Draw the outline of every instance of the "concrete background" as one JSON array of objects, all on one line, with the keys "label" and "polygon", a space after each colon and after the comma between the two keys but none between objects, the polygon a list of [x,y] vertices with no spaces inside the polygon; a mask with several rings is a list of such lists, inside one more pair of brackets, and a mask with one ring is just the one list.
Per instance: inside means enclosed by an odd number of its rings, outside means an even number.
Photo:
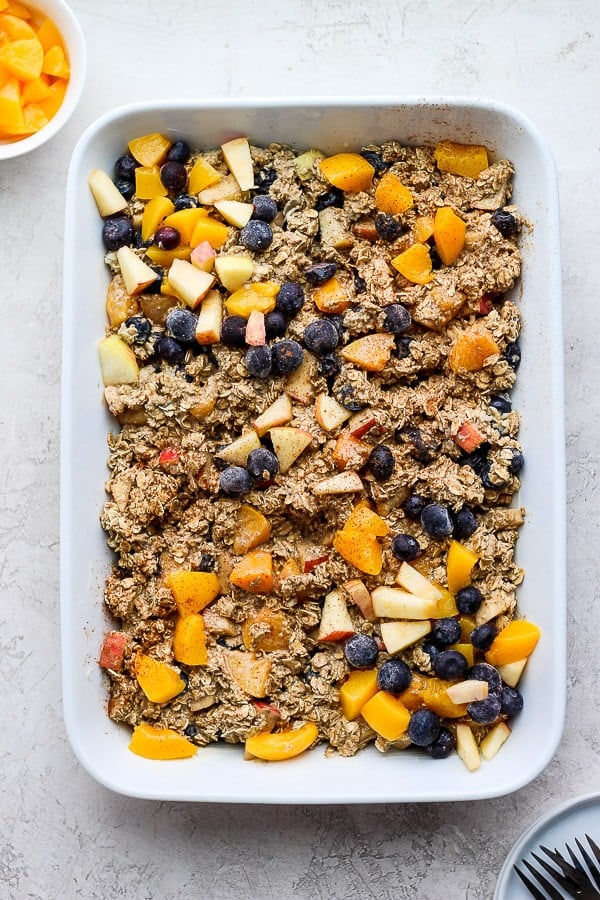
[{"label": "concrete background", "polygon": [[[30,157],[0,164],[2,291],[0,341],[0,722],[0,898],[80,898],[154,900],[260,898],[386,898],[419,900],[490,898],[504,857],[523,829],[558,802],[600,788],[597,552],[600,523],[597,470],[599,453],[598,398],[600,305],[598,301],[599,163],[600,6],[593,0],[413,0],[257,0],[252,4],[234,0],[135,0],[71,0],[88,39],[89,75],[81,105],[65,131]],[[488,802],[439,805],[268,808],[152,803],[115,796],[92,781],[73,758],[62,723],[58,607],[58,480],[62,240],[65,178],[71,151],[82,130],[100,114],[123,102],[174,97],[263,96],[275,91],[279,95],[455,94],[493,97],[518,107],[547,135],[557,163],[561,189],[565,323],[569,568],[568,712],[564,737],[555,758],[540,778],[514,795]]]}]

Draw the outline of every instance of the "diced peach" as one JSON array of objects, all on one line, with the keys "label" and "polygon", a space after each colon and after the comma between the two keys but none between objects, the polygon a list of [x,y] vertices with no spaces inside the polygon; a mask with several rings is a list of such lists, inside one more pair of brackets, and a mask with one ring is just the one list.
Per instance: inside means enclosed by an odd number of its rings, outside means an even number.
[{"label": "diced peach", "polygon": [[178,210],[173,209],[166,215],[163,225],[175,228],[180,234],[181,243],[191,245],[192,237],[194,229],[198,221],[208,216],[208,211],[201,207]]},{"label": "diced peach", "polygon": [[24,123],[20,94],[20,89],[18,79],[10,77],[0,88],[0,130],[5,131],[22,127]]},{"label": "diced peach", "polygon": [[43,57],[42,72],[49,76],[63,79],[67,79],[70,74],[70,69],[62,45],[54,45],[46,51]]},{"label": "diced peach", "polygon": [[479,558],[478,554],[471,550],[463,544],[455,540],[452,540],[448,551],[447,560],[447,578],[448,588],[451,593],[455,594],[463,588],[471,584],[471,579],[472,571]]},{"label": "diced peach", "polygon": [[158,165],[152,166],[144,166],[140,165],[135,170],[135,193],[138,199],[143,200],[149,200],[155,197],[162,196],[166,196],[168,192],[160,178],[160,169]]},{"label": "diced peach", "polygon": [[375,191],[375,196],[374,196],[376,208],[383,213],[396,214],[400,214],[411,208],[414,204],[414,200],[410,191],[394,173],[386,172],[382,177]]},{"label": "diced peach", "polygon": [[280,611],[266,607],[253,613],[243,622],[241,631],[244,644],[247,649],[265,652],[272,652],[288,649],[291,635],[289,621],[285,614]]},{"label": "diced peach", "polygon": [[[188,261],[190,260],[192,249],[187,245],[180,244],[180,245],[171,250],[166,250],[154,245],[147,248],[146,255],[153,263],[164,268],[169,268],[176,259]],[[172,284],[173,294],[176,294]]]},{"label": "diced peach", "polygon": [[157,760],[169,760],[193,757],[197,752],[197,746],[172,729],[158,727],[145,723],[141,723],[134,728],[133,735],[128,749],[140,757]]},{"label": "diced peach", "polygon": [[237,513],[233,550],[236,555],[242,555],[268,541],[271,533],[270,524],[264,515],[249,505],[243,503]]},{"label": "diced peach", "polygon": [[352,530],[344,529],[335,533],[333,546],[347,562],[366,574],[377,575],[381,572],[383,559],[382,549],[375,536],[370,535],[363,530]]},{"label": "diced peach", "polygon": [[0,13],[0,34],[2,34],[11,41],[33,39],[37,38],[41,40],[39,36],[28,22],[23,17],[7,12]]},{"label": "diced peach", "polygon": [[193,614],[185,616],[178,616],[175,626],[173,640],[173,653],[175,660],[184,664],[193,666],[206,665],[208,658],[204,621],[201,614]]},{"label": "diced peach", "polygon": [[44,58],[43,48],[36,36],[32,39],[22,39],[9,41],[0,46],[0,64],[4,67],[14,76],[22,81],[37,79],[41,75]]},{"label": "diced peach", "polygon": [[344,191],[355,192],[368,190],[371,186],[375,170],[365,158],[357,153],[340,153],[321,160],[319,164],[322,173],[330,184]]},{"label": "diced peach", "polygon": [[410,713],[401,700],[391,694],[384,691],[379,691],[362,706],[361,714],[371,729],[389,741],[397,740],[407,731],[410,721]]},{"label": "diced peach", "polygon": [[513,620],[497,635],[486,654],[486,659],[491,665],[502,666],[529,657],[535,648],[541,635],[541,631],[538,626],[526,620]]},{"label": "diced peach", "polygon": [[366,702],[372,698],[378,691],[376,669],[352,671],[347,679],[342,685],[339,692],[341,706],[344,716],[350,721],[355,720],[360,714]]},{"label": "diced peach", "polygon": [[354,508],[344,525],[344,529],[353,530],[360,530],[378,537],[385,537],[389,532],[389,528],[385,520],[372,510],[366,502],[359,502]]},{"label": "diced peach", "polygon": [[450,718],[460,718],[466,714],[466,705],[453,703],[447,695],[447,690],[454,682],[435,677],[422,675],[413,671],[411,682],[407,690],[400,695],[400,699],[408,709],[413,710],[424,707],[443,717]]},{"label": "diced peach", "polygon": [[136,678],[145,695],[153,703],[164,703],[176,696],[184,690],[185,684],[179,672],[169,665],[139,651],[135,658],[134,667]]},{"label": "diced peach", "polygon": [[392,266],[402,275],[408,280],[417,284],[426,284],[432,280],[432,262],[428,247],[422,243],[414,243],[407,249],[394,258],[391,262]]},{"label": "diced peach", "polygon": [[349,306],[351,301],[346,291],[338,279],[334,276],[315,289],[313,293],[313,299],[318,309],[322,312],[335,314],[344,312]]},{"label": "diced peach", "polygon": [[113,278],[109,284],[106,296],[106,311],[108,320],[111,327],[116,328],[130,317],[135,315],[139,312],[140,306],[136,297],[129,294],[125,287],[122,277],[119,275]]},{"label": "diced peach", "polygon": [[62,35],[52,20],[46,18],[37,29],[37,36],[41,43],[45,53],[53,46],[56,45],[60,46],[63,42]]},{"label": "diced peach", "polygon": [[436,162],[439,169],[453,174],[477,179],[483,170],[488,167],[488,159],[486,147],[479,145],[468,145],[446,140],[437,143],[434,153]]},{"label": "diced peach", "polygon": [[37,103],[42,100],[44,100],[51,96],[48,77],[43,74],[39,77],[26,82],[22,85],[21,94],[21,101],[24,105],[32,103]]},{"label": "diced peach", "polygon": [[180,615],[184,616],[200,612],[220,594],[220,583],[217,575],[211,572],[173,571],[167,575],[166,582],[173,594]]},{"label": "diced peach", "polygon": [[50,95],[46,98],[39,101],[39,104],[48,118],[51,119],[58,111],[64,99],[67,87],[67,80],[60,79],[49,85]]},{"label": "diced peach", "polygon": [[275,282],[268,281],[247,284],[232,293],[225,302],[225,306],[229,315],[240,315],[247,319],[252,311],[256,310],[266,314],[275,308],[276,298],[280,285]]},{"label": "diced peach", "polygon": [[500,350],[492,335],[487,328],[478,322],[458,335],[451,348],[448,358],[448,363],[451,370],[456,373],[462,370],[470,372],[482,369],[488,360],[499,354]]},{"label": "diced peach", "polygon": [[220,248],[224,244],[228,237],[231,229],[226,225],[210,216],[205,216],[199,218],[194,228],[190,242],[191,246],[195,247],[203,241],[207,241],[215,250]]},{"label": "diced peach", "polygon": [[262,550],[257,550],[247,553],[232,570],[229,577],[231,583],[250,593],[259,594],[272,592],[274,586],[272,560],[272,556],[270,552]]},{"label": "diced peach", "polygon": [[152,238],[158,227],[168,215],[174,211],[174,205],[168,197],[164,196],[158,196],[148,201],[144,208],[141,224],[141,231],[142,239],[146,241]]},{"label": "diced peach", "polygon": [[280,761],[296,757],[309,748],[318,737],[318,727],[312,722],[308,722],[299,728],[280,732],[261,733],[247,738],[245,744],[245,751],[249,756],[270,761]]},{"label": "diced peach", "polygon": [[194,163],[190,171],[188,182],[188,189],[191,194],[197,194],[204,189],[217,183],[222,180],[222,175],[211,165],[204,159],[204,158],[199,157]]},{"label": "diced peach", "polygon": [[466,230],[466,226],[463,220],[449,207],[440,207],[436,212],[434,223],[434,240],[438,254],[444,265],[451,265],[459,256],[464,246]]},{"label": "diced peach", "polygon": [[340,353],[341,357],[367,371],[379,372],[384,369],[390,358],[395,339],[393,334],[383,333],[364,336],[344,346]]},{"label": "diced peach", "polygon": [[430,239],[433,235],[434,225],[434,217],[429,215],[425,215],[416,217],[413,229],[413,237],[415,242],[420,243],[424,243]]},{"label": "diced peach", "polygon": [[142,167],[151,167],[158,166],[164,162],[167,153],[171,145],[171,141],[165,136],[159,133],[153,133],[141,136],[130,141],[128,145],[129,151]]}]

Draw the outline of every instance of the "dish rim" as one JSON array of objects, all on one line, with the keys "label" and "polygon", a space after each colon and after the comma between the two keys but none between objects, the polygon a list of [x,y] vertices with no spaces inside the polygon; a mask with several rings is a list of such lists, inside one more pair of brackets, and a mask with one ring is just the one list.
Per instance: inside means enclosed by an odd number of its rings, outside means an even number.
[{"label": "dish rim", "polygon": [[[531,137],[541,157],[552,191],[545,197],[556,216],[556,226],[552,231],[555,250],[559,251],[558,218],[558,194],[555,168],[548,145],[539,131],[522,113],[499,101],[464,97],[387,97],[328,97],[262,98],[143,101],[118,107],[103,114],[84,131],[73,152],[68,176],[65,235],[65,315],[63,321],[63,382],[62,387],[63,439],[72,419],[69,372],[73,349],[72,321],[68,313],[74,310],[68,282],[74,260],[69,237],[73,238],[73,213],[77,206],[75,178],[86,150],[104,129],[117,123],[125,129],[127,120],[139,114],[196,111],[232,111],[265,113],[278,109],[296,112],[309,109],[327,112],[341,107],[359,110],[370,108],[388,112],[413,109],[416,105],[441,113],[446,110],[471,110],[502,115]],[[489,798],[508,794],[531,782],[549,763],[559,744],[564,724],[566,654],[564,647],[566,628],[566,601],[555,610],[554,623],[560,633],[553,637],[562,643],[554,679],[564,687],[555,697],[553,726],[547,738],[545,750],[527,770],[500,784],[483,786],[473,779],[473,793],[448,791],[443,797],[424,796],[413,788],[374,798],[342,795],[333,790],[328,796],[316,798],[296,789],[282,795],[265,797],[260,787],[234,796],[227,790],[206,797],[201,794],[187,795],[178,790],[131,788],[106,773],[86,747],[77,726],[77,714],[68,675],[69,640],[74,608],[68,601],[69,573],[69,511],[68,506],[70,449],[68,439],[61,440],[61,613],[64,713],[67,734],[76,756],[90,775],[110,789],[126,795],[156,799],[197,800],[209,799],[220,802],[289,803],[335,803],[448,801]],[[565,508],[564,439],[564,389],[562,363],[562,335],[550,334],[553,358],[560,365],[552,369],[553,394],[560,412],[559,427],[555,429],[553,447],[555,495],[561,509]],[[557,580],[556,594],[566,598],[566,521],[564,515],[555,520],[553,533],[555,549],[561,544],[561,551],[553,560]],[[555,258],[550,264],[551,292],[560,314],[560,260]],[[363,751],[352,760],[363,759],[368,751]],[[348,766],[349,774],[357,767],[355,762]],[[107,727],[119,727],[106,718]]]}]

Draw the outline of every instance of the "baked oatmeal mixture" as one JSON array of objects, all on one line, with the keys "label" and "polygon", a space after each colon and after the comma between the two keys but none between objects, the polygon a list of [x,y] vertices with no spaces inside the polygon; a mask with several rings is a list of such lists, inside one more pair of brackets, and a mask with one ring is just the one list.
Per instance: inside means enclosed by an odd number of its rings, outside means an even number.
[{"label": "baked oatmeal mixture", "polygon": [[[169,729],[195,748],[217,741],[243,744],[258,735],[286,733],[314,723],[308,739],[349,757],[373,741],[378,749],[422,747],[437,759],[453,751],[461,726],[477,747],[500,723],[502,732],[523,703],[511,666],[494,665],[490,647],[515,615],[516,591],[524,575],[513,558],[524,511],[513,504],[523,463],[518,414],[509,400],[520,360],[520,315],[514,291],[522,264],[517,240],[524,220],[511,201],[512,164],[500,158],[465,176],[435,148],[409,147],[393,140],[332,157],[279,144],[250,147],[253,187],[245,188],[234,153],[227,163],[221,148],[199,153],[178,140],[149,162],[135,146],[117,161],[113,180],[124,198],[122,208],[104,216],[103,235],[111,281],[107,297],[109,349],[104,360],[105,400],[118,425],[109,437],[107,497],[100,519],[115,561],[105,589],[105,603],[116,622],[101,652],[109,690],[108,714],[115,722]],[[216,575],[215,596],[189,607],[177,592],[177,575],[188,572]],[[217,227],[190,261],[190,217],[177,229],[173,211],[202,209]],[[151,268],[151,284],[131,286],[126,278],[132,255]],[[198,158],[216,172],[212,185],[193,192],[189,183]],[[188,645],[178,650],[176,627],[195,622],[199,665]],[[186,292],[188,267],[206,274],[208,290],[190,300]],[[115,336],[130,368],[128,377],[109,372]],[[151,236],[143,233],[147,208],[167,201]],[[139,187],[147,169],[164,180],[163,191]],[[446,689],[474,680],[482,692],[448,695]],[[218,264],[222,256],[235,258],[233,281]],[[177,256],[184,262],[182,288],[170,266]],[[450,156],[473,149],[449,144]]]}]

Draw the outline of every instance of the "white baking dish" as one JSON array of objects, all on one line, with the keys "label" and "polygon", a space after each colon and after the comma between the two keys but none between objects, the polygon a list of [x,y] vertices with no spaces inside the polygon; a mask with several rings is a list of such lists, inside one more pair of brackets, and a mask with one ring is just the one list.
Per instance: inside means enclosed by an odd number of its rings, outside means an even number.
[{"label": "white baking dish", "polygon": [[[466,99],[379,99],[159,102],[121,108],[102,117],[84,133],[74,152],[68,179],[65,240],[62,426],[61,597],[64,707],[67,731],[76,756],[94,778],[119,793],[146,798],[197,801],[276,803],[332,803],[471,800],[507,794],[532,781],[551,760],[560,739],[564,719],[566,645],[564,435],[558,196],[553,160],[542,137],[525,117],[499,103]],[[98,518],[104,499],[108,431],[116,426],[104,408],[96,346],[105,328],[104,298],[107,284],[98,214],[86,182],[88,171],[97,167],[109,170],[131,137],[155,130],[185,137],[197,146],[214,147],[236,134],[248,135],[254,143],[287,142],[301,149],[317,146],[327,153],[393,138],[412,144],[432,144],[443,138],[486,144],[494,158],[509,157],[516,166],[514,199],[534,226],[523,240],[524,268],[518,292],[524,315],[523,358],[513,402],[522,414],[526,465],[519,502],[529,511],[518,546],[518,561],[527,571],[519,596],[520,610],[542,628],[542,637],[523,679],[525,709],[515,722],[513,734],[495,758],[470,774],[456,755],[442,762],[409,752],[381,754],[372,747],[352,758],[326,757],[322,746],[291,761],[270,764],[244,761],[241,747],[211,746],[189,760],[161,762],[142,759],[127,750],[131,730],[114,724],[106,716],[107,684],[96,662],[103,635],[109,626],[102,599],[104,579],[111,563]]]}]

